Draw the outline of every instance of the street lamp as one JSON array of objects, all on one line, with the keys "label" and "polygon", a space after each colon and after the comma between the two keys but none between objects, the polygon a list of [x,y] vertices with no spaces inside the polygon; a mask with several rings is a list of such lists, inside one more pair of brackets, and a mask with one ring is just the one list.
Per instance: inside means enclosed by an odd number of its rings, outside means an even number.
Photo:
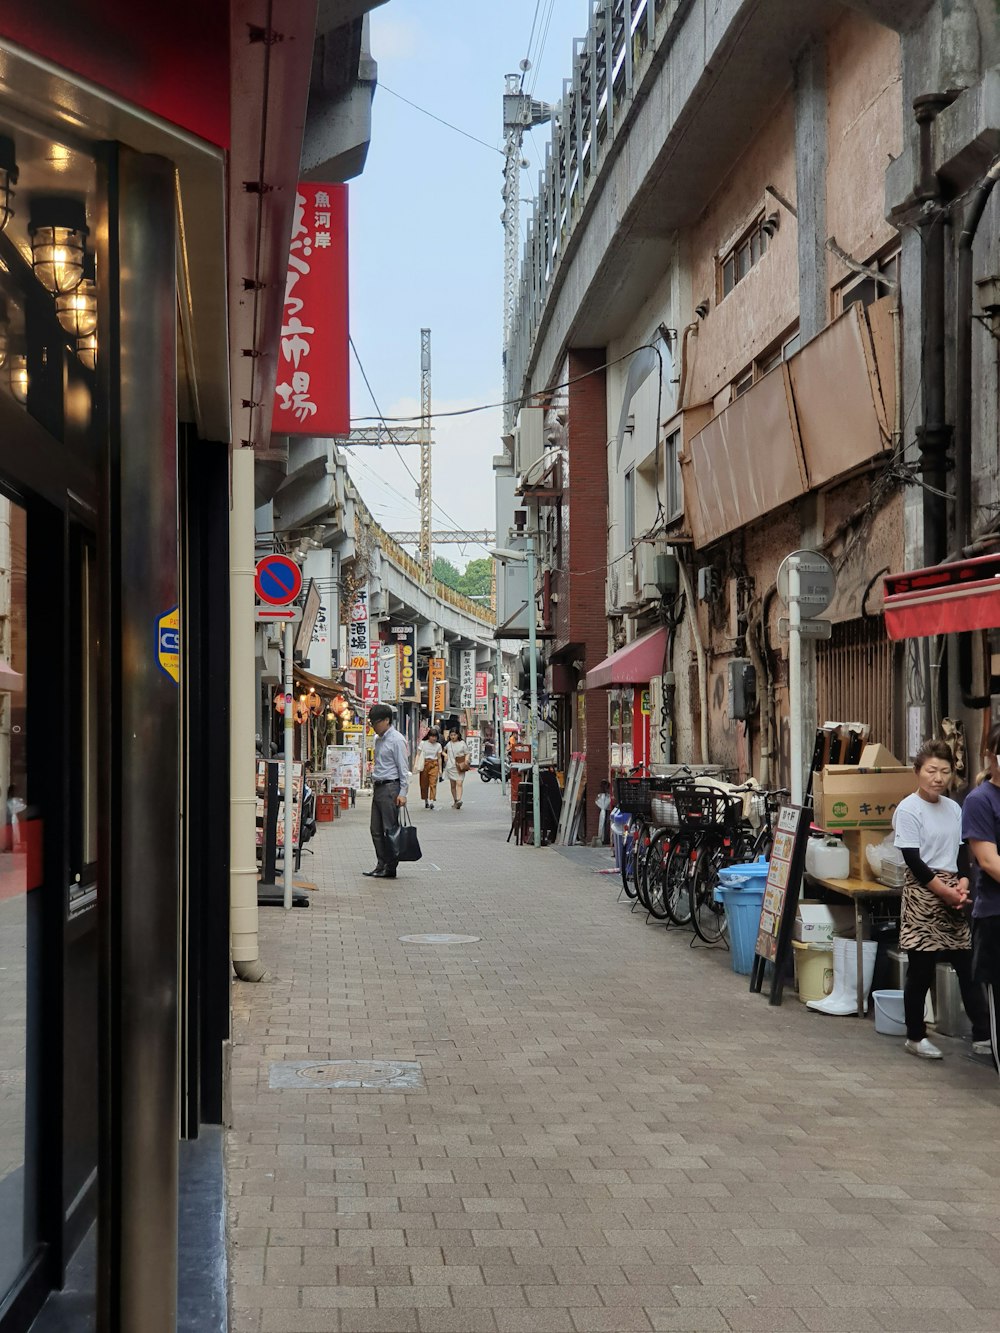
[{"label": "street lamp", "polygon": [[500,548],[488,553],[501,562],[527,563],[528,597],[529,665],[530,699],[530,724],[529,729],[532,781],[533,846],[541,846],[540,821],[540,791],[537,734],[538,698],[537,663],[537,633],[535,597],[535,550],[533,534],[529,531],[525,535],[526,545],[524,551]]}]

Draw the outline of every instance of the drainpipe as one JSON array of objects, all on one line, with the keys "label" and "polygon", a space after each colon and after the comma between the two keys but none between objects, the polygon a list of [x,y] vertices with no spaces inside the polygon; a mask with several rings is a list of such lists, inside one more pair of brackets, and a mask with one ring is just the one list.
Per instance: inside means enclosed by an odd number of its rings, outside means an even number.
[{"label": "drainpipe", "polygon": [[701,632],[692,582],[688,568],[683,561],[678,561],[678,567],[686,601],[689,609],[696,654],[700,697],[700,739],[701,761],[704,765],[709,763],[708,688],[707,658]]},{"label": "drainpipe", "polygon": [[[946,216],[934,164],[934,123],[939,113],[953,101],[957,93],[919,96],[913,103],[919,134],[919,173],[913,194],[923,206],[918,225],[921,243],[921,307],[923,326],[921,353],[922,421],[916,433],[920,448],[920,467],[922,479],[923,564],[928,567],[945,561],[948,548],[948,514],[946,489],[952,431],[946,419],[945,354],[945,240]],[[925,707],[925,733],[935,734],[941,701],[947,697],[944,679],[940,676],[931,682]]]},{"label": "drainpipe", "polygon": [[238,979],[258,983],[268,975],[259,957],[257,895],[255,753],[254,735],[256,668],[254,609],[254,451],[245,447],[232,450],[232,505],[230,525],[230,711],[230,920],[232,961]]}]

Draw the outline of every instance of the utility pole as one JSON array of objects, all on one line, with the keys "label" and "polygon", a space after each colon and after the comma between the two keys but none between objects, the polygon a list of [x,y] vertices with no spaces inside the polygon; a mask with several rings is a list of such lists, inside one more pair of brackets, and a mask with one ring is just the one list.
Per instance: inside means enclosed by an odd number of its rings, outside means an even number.
[{"label": "utility pole", "polygon": [[431,582],[433,567],[432,520],[431,420],[431,332],[429,328],[421,328],[421,423],[420,446],[420,558],[425,580]]},{"label": "utility pole", "polygon": [[503,116],[505,164],[503,189],[504,265],[503,317],[504,385],[503,431],[506,435],[512,431],[516,414],[513,401],[521,388],[510,383],[510,346],[513,335],[517,289],[520,230],[519,174],[522,167],[522,144],[524,131],[551,120],[553,108],[546,104],[535,100],[522,91],[528,61],[523,61],[521,74],[506,74],[503,104]]}]

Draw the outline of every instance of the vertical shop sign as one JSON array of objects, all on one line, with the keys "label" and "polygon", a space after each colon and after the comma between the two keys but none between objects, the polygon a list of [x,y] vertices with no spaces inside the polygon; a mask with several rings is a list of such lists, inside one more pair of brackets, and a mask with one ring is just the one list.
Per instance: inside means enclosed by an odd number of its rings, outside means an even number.
[{"label": "vertical shop sign", "polygon": [[358,589],[351,611],[348,627],[348,661],[346,665],[351,669],[366,669],[369,664],[370,641],[369,636],[369,594],[368,585]]},{"label": "vertical shop sign", "polygon": [[475,697],[476,707],[478,711],[485,711],[488,702],[489,692],[489,673],[485,672],[477,672],[475,680]]},{"label": "vertical shop sign", "polygon": [[402,622],[392,622],[389,627],[389,637],[396,645],[399,660],[398,665],[399,701],[420,700],[420,689],[416,671],[416,653],[415,649],[416,629],[413,624]]},{"label": "vertical shop sign", "polygon": [[380,701],[380,689],[379,672],[381,645],[378,641],[374,641],[370,646],[369,666],[364,675],[364,698],[366,710]]},{"label": "vertical shop sign", "polygon": [[465,709],[471,709],[475,707],[475,664],[476,654],[475,649],[461,651],[460,657],[460,692],[459,707]]},{"label": "vertical shop sign", "polygon": [[434,682],[433,688],[432,711],[436,717],[441,716],[447,710],[448,704],[448,682],[445,680],[439,680]]},{"label": "vertical shop sign", "polygon": [[382,645],[379,663],[379,693],[381,702],[397,702],[399,698],[398,675],[398,652],[395,644]]},{"label": "vertical shop sign", "polygon": [[286,280],[272,426],[273,433],[326,437],[349,434],[347,186],[301,182],[297,191]]},{"label": "vertical shop sign", "polygon": [[430,658],[428,664],[428,702],[432,712],[436,715],[444,711],[446,704],[445,684],[446,668],[446,662],[444,658]]}]

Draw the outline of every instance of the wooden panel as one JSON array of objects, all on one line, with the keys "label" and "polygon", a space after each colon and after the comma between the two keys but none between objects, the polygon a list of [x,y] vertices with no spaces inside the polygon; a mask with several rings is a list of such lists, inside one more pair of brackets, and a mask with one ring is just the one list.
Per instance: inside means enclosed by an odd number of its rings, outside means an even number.
[{"label": "wooden panel", "polygon": [[894,751],[896,700],[895,691],[894,646],[886,637],[881,617],[842,622],[834,625],[831,640],[817,643],[817,710],[820,723],[828,720],[841,722],[860,721],[870,724],[872,738]]}]

